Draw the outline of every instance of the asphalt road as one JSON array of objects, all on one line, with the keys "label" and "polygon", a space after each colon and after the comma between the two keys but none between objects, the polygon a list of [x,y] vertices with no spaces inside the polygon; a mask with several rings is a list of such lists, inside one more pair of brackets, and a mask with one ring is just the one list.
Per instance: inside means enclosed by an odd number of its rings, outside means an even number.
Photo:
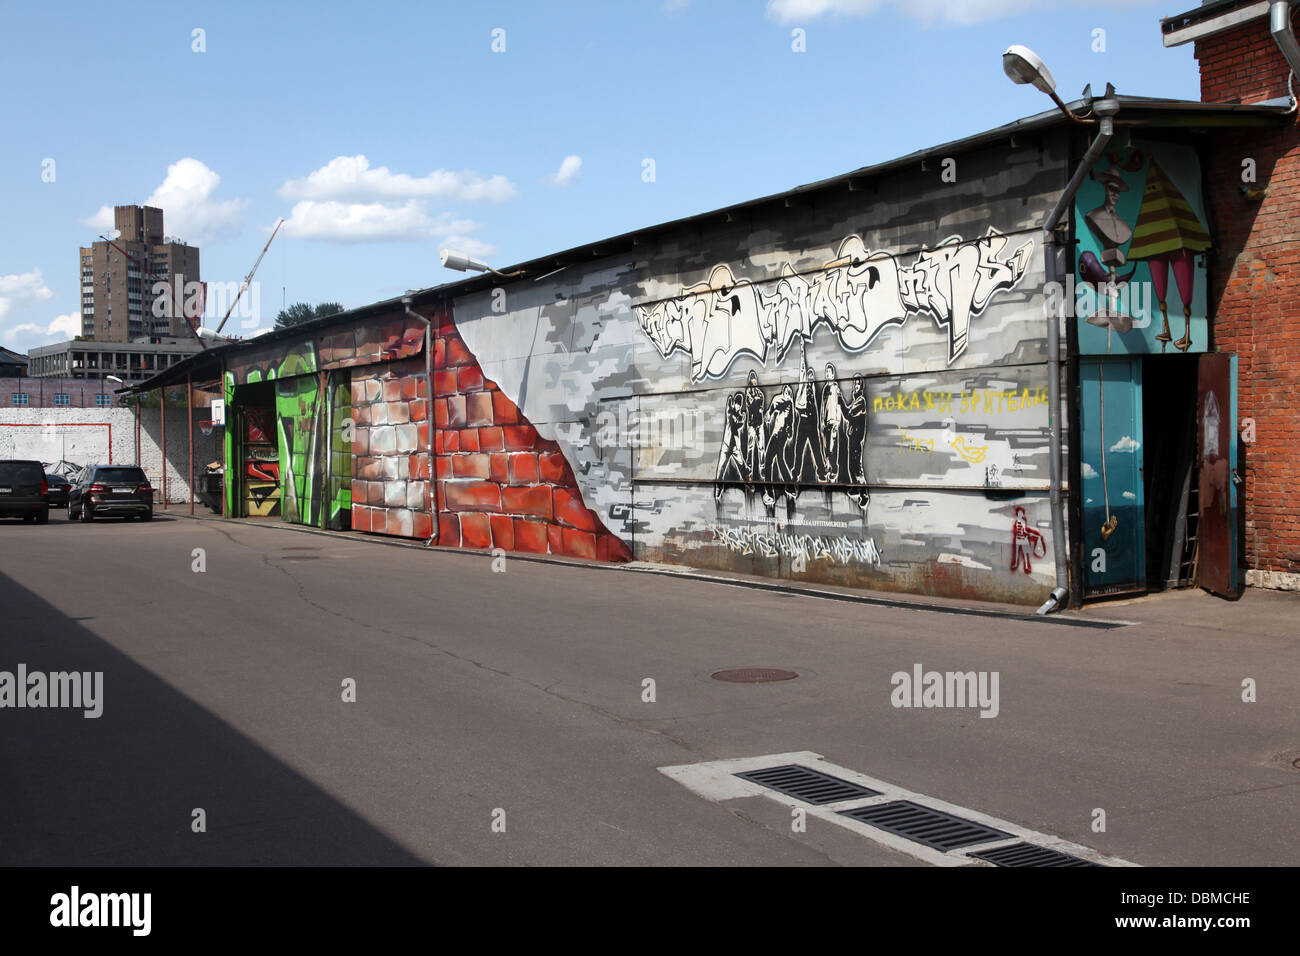
[{"label": "asphalt road", "polygon": [[[486,555],[424,550],[266,525],[160,516],[152,523],[70,523],[57,511],[47,527],[0,521],[0,671],[103,671],[103,716],[53,709],[0,709],[0,864],[641,864],[920,865],[917,860],[820,820],[792,833],[788,808],[762,797],[712,803],[658,772],[657,767],[807,749],[874,778],[1062,837],[1142,865],[1300,864],[1300,720],[1300,596],[1255,592],[1232,604],[1194,591],[1089,610],[1083,617],[1138,622],[1111,629],[866,605],[618,569],[507,558],[501,574]],[[974,709],[892,707],[892,673],[924,669],[999,672],[999,715],[983,720]],[[711,672],[740,665],[791,668],[799,678],[740,686],[711,680]],[[1257,702],[1241,701],[1243,679],[1257,681]],[[1106,810],[1106,832],[1092,830],[1094,808]],[[342,700],[346,678],[355,680],[356,702]],[[206,833],[191,828],[197,808],[206,814]],[[654,680],[655,702],[642,701],[645,678]],[[194,548],[202,549],[206,570],[194,571]]]}]

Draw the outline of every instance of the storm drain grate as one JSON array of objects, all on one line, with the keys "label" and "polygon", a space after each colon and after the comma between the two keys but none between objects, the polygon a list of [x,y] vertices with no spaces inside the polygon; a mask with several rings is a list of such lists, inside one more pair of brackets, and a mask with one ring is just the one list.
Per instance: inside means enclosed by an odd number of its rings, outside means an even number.
[{"label": "storm drain grate", "polygon": [[1099,867],[1099,864],[1057,851],[1022,842],[992,849],[968,853],[968,856],[985,860],[1002,867]]},{"label": "storm drain grate", "polygon": [[841,814],[875,827],[944,852],[969,845],[1010,837],[1012,834],[905,800],[841,811]]},{"label": "storm drain grate", "polygon": [[877,791],[798,765],[787,765],[738,773],[734,775],[812,804],[821,805],[852,799],[879,796]]}]

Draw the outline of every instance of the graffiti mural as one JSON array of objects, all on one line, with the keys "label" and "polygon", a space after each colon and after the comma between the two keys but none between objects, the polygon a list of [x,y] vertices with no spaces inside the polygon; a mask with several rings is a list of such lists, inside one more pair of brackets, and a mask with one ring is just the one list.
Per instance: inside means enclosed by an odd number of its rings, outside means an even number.
[{"label": "graffiti mural", "polygon": [[[352,469],[351,438],[351,368],[406,359],[423,351],[424,325],[408,317],[357,320],[343,328],[332,327],[284,345],[249,348],[231,357],[223,380],[227,408],[240,408],[243,387],[268,382],[275,383],[274,410],[265,410],[259,425],[262,437],[255,443],[245,435],[245,458],[255,446],[260,457],[276,459],[280,478],[274,506],[246,499],[245,509],[258,508],[260,513],[282,514],[288,521],[335,529],[347,528],[350,522]],[[226,456],[228,474],[238,474],[236,440],[227,429]],[[238,514],[236,482],[226,482],[227,507]]]},{"label": "graffiti mural", "polygon": [[[587,503],[637,559],[878,588],[1041,603],[1055,577],[1048,502],[1050,429],[1040,229],[1069,175],[1069,144],[1063,136],[1044,139],[1042,151],[984,147],[963,159],[960,183],[944,183],[920,164],[819,194],[816,201],[774,202],[638,237],[630,249],[503,285],[505,298],[487,289],[459,295],[454,302],[455,326],[487,376],[541,435],[561,450]],[[1046,556],[1011,571],[1014,507],[1048,545]]]},{"label": "graffiti mural", "polygon": [[865,441],[867,429],[867,399],[862,378],[854,378],[847,397],[831,363],[827,364],[821,384],[806,362],[796,386],[785,385],[765,396],[755,372],[750,371],[745,391],[732,393],[727,400],[724,431],[715,480],[715,498],[721,502],[726,488],[738,488],[749,494],[759,494],[770,516],[775,514],[778,503],[785,502],[786,514],[793,514],[801,486],[824,485],[843,491],[859,508],[866,509],[870,499],[865,476]]},{"label": "graffiti mural", "polygon": [[986,236],[971,243],[953,235],[931,250],[922,250],[911,265],[900,264],[893,255],[867,249],[860,236],[849,236],[840,243],[835,258],[813,273],[799,274],[790,262],[783,263],[779,277],[766,288],[745,279],[737,279],[727,265],[717,265],[704,282],[683,288],[680,296],[635,311],[640,327],[664,359],[679,351],[691,356],[691,379],[723,378],[737,358],[746,354],[766,365],[769,355],[780,365],[796,339],[806,343],[823,324],[848,354],[863,351],[889,326],[902,325],[911,314],[927,313],[947,333],[949,365],[966,351],[971,318],[980,315],[997,292],[1017,286],[1027,269],[1034,245],[1030,239],[1008,253],[1008,239],[991,228]]},{"label": "graffiti mural", "polygon": [[1205,352],[1208,344],[1205,256],[1212,244],[1201,195],[1201,171],[1195,150],[1189,146],[1136,140],[1132,146],[1110,152],[1092,169],[1075,202],[1076,233],[1079,239],[1078,280],[1073,301],[1079,318],[1079,346],[1083,354],[1168,354],[1171,347],[1177,352]]}]

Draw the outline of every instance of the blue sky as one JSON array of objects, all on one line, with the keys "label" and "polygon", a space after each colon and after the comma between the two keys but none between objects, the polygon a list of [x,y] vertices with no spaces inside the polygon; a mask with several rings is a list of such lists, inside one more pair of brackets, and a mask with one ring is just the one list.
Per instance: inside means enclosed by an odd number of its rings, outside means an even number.
[{"label": "blue sky", "polygon": [[[555,3],[521,2],[338,4],[6,4],[0,17],[0,82],[5,148],[0,151],[0,345],[19,350],[66,339],[79,326],[78,249],[104,231],[101,210],[117,204],[161,204],[168,232],[200,246],[204,280],[236,283],[249,270],[278,216],[289,220],[257,272],[261,327],[270,326],[283,302],[336,300],[353,307],[459,277],[439,265],[438,250],[453,247],[501,266],[649,225],[769,194],[983,130],[1051,107],[1044,95],[1006,80],[999,56],[1011,42],[1031,46],[1048,62],[1065,100],[1110,81],[1123,93],[1199,99],[1199,82],[1190,47],[1164,49],[1158,19],[1196,4],[1107,0],[637,0]],[[1105,30],[1105,52],[1093,51],[1097,29]],[[643,180],[644,160],[654,160],[654,182]],[[805,49],[796,53],[794,31],[802,29]]]}]

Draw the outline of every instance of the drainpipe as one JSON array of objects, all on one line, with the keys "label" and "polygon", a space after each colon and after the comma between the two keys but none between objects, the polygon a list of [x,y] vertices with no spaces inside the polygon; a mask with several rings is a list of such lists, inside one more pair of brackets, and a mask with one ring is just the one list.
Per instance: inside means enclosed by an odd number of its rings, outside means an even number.
[{"label": "drainpipe", "polygon": [[[1060,327],[1062,317],[1054,306],[1048,317],[1048,338],[1050,445],[1050,504],[1056,574],[1056,587],[1047,601],[1037,609],[1037,614],[1044,615],[1065,605],[1069,597],[1068,558],[1062,491],[1062,410],[1060,377],[1061,363]],[[1042,236],[1045,259],[1045,283],[1057,282],[1057,248],[1054,232],[1056,225],[1071,205],[1075,195],[1094,164],[1101,156],[1114,135],[1114,115],[1120,110],[1118,101],[1108,96],[1093,102],[1092,108],[1099,121],[1099,133],[1087,150],[1045,223]],[[1078,436],[1072,436],[1072,441],[1078,442]]]},{"label": "drainpipe", "polygon": [[1292,74],[1300,76],[1300,44],[1292,30],[1290,8],[1296,0],[1273,0],[1269,10],[1271,35],[1289,65]]},{"label": "drainpipe", "polygon": [[429,505],[431,521],[431,535],[425,543],[426,548],[434,544],[438,536],[438,514],[436,460],[434,454],[435,425],[434,420],[434,388],[432,368],[432,357],[433,349],[431,323],[430,319],[412,310],[410,297],[403,297],[402,302],[406,314],[424,323],[425,327],[425,341],[424,345],[427,400],[426,405],[427,409],[428,441],[427,451],[429,472]]}]

